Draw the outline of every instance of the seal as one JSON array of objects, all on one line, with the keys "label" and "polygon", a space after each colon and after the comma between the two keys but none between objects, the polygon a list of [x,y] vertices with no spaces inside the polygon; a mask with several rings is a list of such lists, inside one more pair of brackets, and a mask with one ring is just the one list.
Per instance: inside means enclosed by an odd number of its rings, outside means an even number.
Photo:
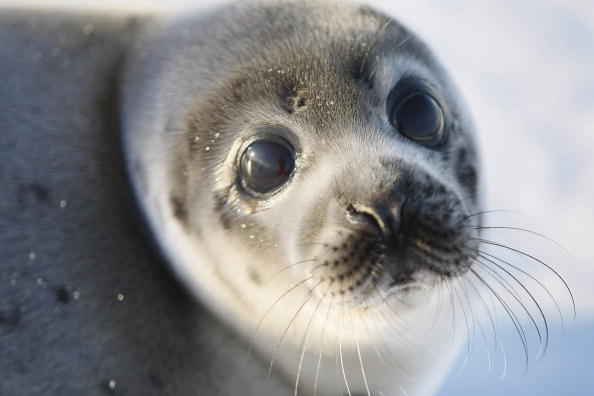
[{"label": "seal", "polygon": [[[413,33],[391,18],[368,7],[336,2],[286,0],[233,4],[198,14],[176,16],[108,15],[2,10],[0,73],[10,77],[0,88],[2,204],[0,210],[2,236],[0,333],[2,394],[129,393],[190,395],[195,394],[424,394],[434,390],[454,355],[461,334],[453,331],[456,313],[449,287],[470,269],[478,253],[479,177],[472,125],[450,79],[428,49]],[[159,254],[150,251],[142,234],[146,229]],[[169,278],[164,266],[172,268],[177,280]]]},{"label": "seal", "polygon": [[[165,33],[162,29],[139,46],[127,71],[124,98],[124,136],[127,163],[139,202],[160,248],[180,279],[215,313],[249,340],[257,328],[253,345],[271,364],[292,377],[295,393],[300,389],[319,394],[429,392],[434,385],[436,367],[448,360],[450,353],[435,354],[447,341],[452,314],[435,318],[435,312],[451,310],[442,295],[444,286],[467,271],[477,255],[478,219],[470,215],[479,211],[477,162],[472,126],[447,75],[421,41],[396,21],[369,8],[337,3],[286,1],[236,5],[207,15],[179,19]],[[390,352],[388,358],[375,352],[382,347]]]}]

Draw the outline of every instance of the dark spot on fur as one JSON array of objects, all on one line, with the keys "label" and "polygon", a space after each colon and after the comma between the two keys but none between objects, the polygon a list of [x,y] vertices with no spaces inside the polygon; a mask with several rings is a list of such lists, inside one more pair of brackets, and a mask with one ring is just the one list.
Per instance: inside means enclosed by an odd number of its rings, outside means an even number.
[{"label": "dark spot on fur", "polygon": [[156,388],[162,388],[164,384],[162,379],[155,373],[149,373],[148,378],[151,385]]},{"label": "dark spot on fur", "polygon": [[6,305],[2,304],[4,305],[0,305],[0,334],[3,332],[10,332],[14,331],[20,322],[22,317],[20,310],[17,306],[13,305]]},{"label": "dark spot on fur", "polygon": [[249,82],[248,77],[244,76],[239,76],[232,81],[230,85],[230,90],[234,101],[239,104],[249,99],[250,95]]},{"label": "dark spot on fur", "polygon": [[217,194],[214,200],[215,202],[214,207],[215,211],[219,216],[220,221],[225,230],[229,230],[231,227],[231,217],[226,209],[228,198],[227,194]]},{"label": "dark spot on fur", "polygon": [[382,14],[371,7],[366,5],[362,5],[358,9],[359,14],[363,16],[370,17],[378,19],[380,19],[384,16]]},{"label": "dark spot on fur", "polygon": [[56,301],[62,304],[65,304],[69,303],[70,299],[70,294],[67,289],[63,286],[59,286],[54,290],[55,298],[56,296]]},{"label": "dark spot on fur", "polygon": [[477,192],[477,184],[478,178],[476,170],[474,166],[469,163],[468,154],[466,149],[462,148],[458,153],[457,158],[457,165],[458,171],[457,176],[463,186],[466,187],[473,196],[476,196]]},{"label": "dark spot on fur", "polygon": [[42,202],[48,202],[49,198],[49,190],[44,186],[38,183],[33,183],[29,186],[33,194],[37,201]]},{"label": "dark spot on fur", "polygon": [[182,224],[186,225],[188,221],[187,215],[187,211],[186,206],[184,200],[171,194],[170,198],[170,202],[173,208],[174,215]]},{"label": "dark spot on fur", "polygon": [[358,82],[364,79],[364,74],[362,68],[363,59],[364,59],[363,55],[361,56],[353,56],[351,60],[349,69],[349,73],[352,79]]},{"label": "dark spot on fur", "polygon": [[468,165],[461,168],[458,173],[458,177],[460,181],[470,192],[474,196],[476,196],[477,190],[477,172],[473,166]]},{"label": "dark spot on fur", "polygon": [[422,193],[425,197],[429,197],[434,195],[435,194],[435,190],[434,189],[431,185],[428,185],[424,187]]},{"label": "dark spot on fur", "polygon": [[261,285],[262,283],[262,281],[260,273],[256,269],[252,267],[248,267],[247,272],[248,270],[248,276],[251,281],[257,285]]},{"label": "dark spot on fur", "polygon": [[458,163],[465,163],[467,158],[467,150],[464,148],[463,148],[459,151],[458,156]]},{"label": "dark spot on fur", "polygon": [[37,203],[48,203],[50,194],[48,189],[41,184],[34,182],[29,184],[23,184],[19,185],[18,189],[15,195],[17,203],[18,201],[20,209],[26,209],[29,205]]}]

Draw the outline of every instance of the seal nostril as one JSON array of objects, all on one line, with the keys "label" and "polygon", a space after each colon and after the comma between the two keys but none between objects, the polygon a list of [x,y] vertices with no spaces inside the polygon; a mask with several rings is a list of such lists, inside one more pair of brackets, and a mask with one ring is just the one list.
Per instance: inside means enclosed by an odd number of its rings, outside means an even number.
[{"label": "seal nostril", "polygon": [[382,218],[378,216],[373,210],[369,210],[366,208],[355,207],[355,206],[351,204],[346,207],[346,216],[349,223],[366,228],[374,234],[383,238],[386,236],[385,224]]},{"label": "seal nostril", "polygon": [[354,204],[348,205],[346,209],[346,217],[350,224],[363,227],[385,241],[398,242],[393,239],[401,232],[401,210],[405,200],[403,197],[399,199],[391,199],[387,202],[380,202],[370,207]]}]

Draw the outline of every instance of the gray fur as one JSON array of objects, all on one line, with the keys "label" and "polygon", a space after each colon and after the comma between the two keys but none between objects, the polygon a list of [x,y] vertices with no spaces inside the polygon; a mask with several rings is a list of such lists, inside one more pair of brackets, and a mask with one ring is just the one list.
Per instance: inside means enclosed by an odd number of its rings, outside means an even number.
[{"label": "gray fur", "polygon": [[142,236],[120,156],[119,99],[122,65],[140,27],[148,22],[146,18],[1,10],[0,23],[0,131],[0,377],[0,395],[246,395],[283,394],[277,379],[265,388],[266,369],[254,359],[246,365],[246,347],[236,336],[180,289]]}]

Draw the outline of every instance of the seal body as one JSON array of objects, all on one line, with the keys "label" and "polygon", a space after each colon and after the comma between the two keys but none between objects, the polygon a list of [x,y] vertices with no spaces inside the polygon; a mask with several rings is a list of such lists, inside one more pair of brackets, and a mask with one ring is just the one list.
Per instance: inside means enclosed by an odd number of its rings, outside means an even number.
[{"label": "seal body", "polygon": [[[456,314],[446,288],[471,266],[476,250],[477,174],[472,128],[446,74],[414,35],[391,19],[368,8],[337,3],[288,1],[233,5],[197,15],[177,17],[54,15],[28,11],[5,11],[2,19],[2,73],[12,77],[2,88],[2,181],[3,187],[0,341],[9,358],[2,358],[1,393],[42,394],[120,392],[124,394],[390,394],[431,392],[451,357],[458,337],[451,333]],[[161,264],[141,237],[141,223],[164,260]],[[187,296],[163,268],[168,265],[193,297]]]},{"label": "seal body", "polygon": [[147,22],[144,18],[107,15],[2,10],[0,20],[0,71],[6,78],[0,89],[0,159],[0,245],[0,394],[5,395],[126,395],[267,394],[284,394],[274,377],[271,390],[265,385],[266,365],[247,361],[246,345],[179,287],[145,241],[129,189],[120,149],[120,95],[123,65],[140,26]]}]

